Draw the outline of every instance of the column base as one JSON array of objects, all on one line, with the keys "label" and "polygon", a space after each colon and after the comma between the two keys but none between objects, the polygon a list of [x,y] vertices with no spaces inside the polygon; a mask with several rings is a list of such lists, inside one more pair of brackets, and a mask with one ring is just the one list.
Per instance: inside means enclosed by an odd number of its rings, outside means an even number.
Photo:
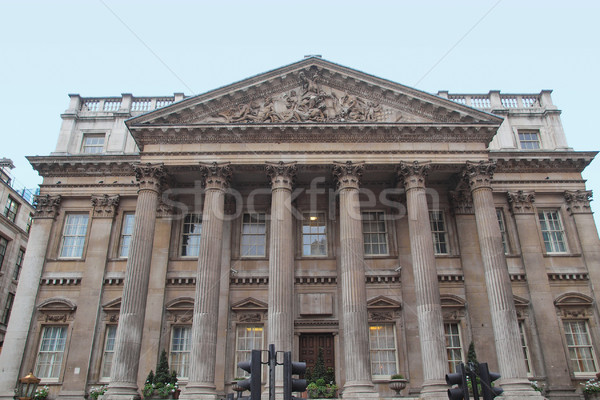
[{"label": "column base", "polygon": [[110,383],[108,388],[104,395],[98,397],[99,400],[140,400],[141,398],[136,384],[122,383]]},{"label": "column base", "polygon": [[180,394],[179,399],[184,400],[217,400],[218,398],[215,385],[211,383],[193,383],[189,382],[185,387]]},{"label": "column base", "polygon": [[426,400],[448,400],[448,386],[445,381],[439,380],[432,380],[424,383],[420,392],[419,399]]},{"label": "column base", "polygon": [[504,391],[502,394],[502,399],[509,400],[529,399],[534,400],[544,400],[545,398],[541,393],[533,389],[530,384],[528,380],[518,379],[509,379],[505,380],[500,380],[499,385]]},{"label": "column base", "polygon": [[344,399],[380,399],[379,393],[375,392],[372,382],[368,381],[353,381],[355,382],[345,383],[343,390],[342,395]]}]

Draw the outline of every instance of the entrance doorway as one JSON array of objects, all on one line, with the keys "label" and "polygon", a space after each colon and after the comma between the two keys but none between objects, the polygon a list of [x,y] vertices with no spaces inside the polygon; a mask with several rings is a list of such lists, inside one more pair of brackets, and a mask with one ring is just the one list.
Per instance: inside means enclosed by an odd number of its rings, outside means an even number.
[{"label": "entrance doorway", "polygon": [[334,341],[334,336],[330,333],[308,333],[306,334],[301,334],[299,342],[299,361],[303,361],[306,362],[307,368],[312,370],[314,367],[318,356],[319,348],[323,348],[323,355],[325,368],[331,368],[335,370]]}]

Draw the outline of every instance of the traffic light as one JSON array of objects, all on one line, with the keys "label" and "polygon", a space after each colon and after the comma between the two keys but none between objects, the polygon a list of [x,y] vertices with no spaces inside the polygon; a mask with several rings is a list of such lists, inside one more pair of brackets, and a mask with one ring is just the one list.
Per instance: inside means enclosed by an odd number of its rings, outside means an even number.
[{"label": "traffic light", "polygon": [[446,381],[449,386],[459,385],[455,388],[451,388],[447,390],[449,400],[469,400],[469,394],[467,382],[467,376],[464,364],[461,362],[458,366],[457,372],[448,374],[446,374]]},{"label": "traffic light", "polygon": [[502,376],[498,373],[492,372],[489,371],[487,363],[479,363],[479,375],[481,382],[483,397],[484,400],[492,400],[503,393],[503,389],[498,387],[493,387],[492,382],[500,378]]},{"label": "traffic light", "polygon": [[293,400],[292,392],[305,392],[307,385],[307,381],[304,379],[296,379],[292,378],[292,375],[299,374],[304,374],[306,370],[306,362],[291,362],[291,352],[288,351],[284,352],[283,367],[283,378],[284,400]]},{"label": "traffic light", "polygon": [[241,387],[250,391],[250,395],[249,400],[260,400],[261,396],[261,350],[252,350],[250,360],[239,362],[238,367],[247,372],[250,373],[250,377],[237,383]]}]

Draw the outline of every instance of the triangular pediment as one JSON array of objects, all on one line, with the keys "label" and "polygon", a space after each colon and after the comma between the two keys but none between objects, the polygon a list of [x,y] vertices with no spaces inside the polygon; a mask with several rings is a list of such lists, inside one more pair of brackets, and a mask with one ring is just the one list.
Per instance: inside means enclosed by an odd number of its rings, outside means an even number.
[{"label": "triangular pediment", "polygon": [[371,299],[367,302],[367,309],[401,309],[401,303],[384,296],[378,296]]},{"label": "triangular pediment", "polygon": [[268,305],[262,301],[249,297],[231,306],[232,311],[268,311]]},{"label": "triangular pediment", "polygon": [[310,58],[182,101],[127,121],[128,127],[133,131],[151,126],[163,128],[220,125],[228,126],[266,124],[282,125],[315,124],[468,124],[500,125],[502,119],[493,115],[427,93],[314,57]]}]

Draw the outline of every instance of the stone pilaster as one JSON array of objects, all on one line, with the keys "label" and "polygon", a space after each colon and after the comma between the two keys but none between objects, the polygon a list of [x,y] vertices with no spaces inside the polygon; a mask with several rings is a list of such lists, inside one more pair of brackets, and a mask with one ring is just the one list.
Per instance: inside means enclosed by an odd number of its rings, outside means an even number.
[{"label": "stone pilaster", "polygon": [[398,168],[398,176],[406,191],[408,217],[412,260],[417,300],[417,310],[423,369],[423,385],[420,396],[425,399],[447,399],[447,386],[445,380],[445,375],[448,369],[448,365],[438,280],[428,208],[426,197],[425,180],[430,168],[429,164],[415,163],[401,163]]},{"label": "stone pilaster", "polygon": [[340,217],[340,263],[339,282],[341,289],[341,301],[344,350],[344,362],[345,382],[343,390],[343,397],[355,399],[377,398],[371,378],[369,350],[369,336],[364,261],[364,241],[362,231],[362,222],[359,199],[359,182],[365,165],[348,162],[344,163],[335,163],[333,169],[333,174],[336,180],[339,197]]},{"label": "stone pilaster", "polygon": [[205,190],[202,220],[202,230],[197,269],[196,287],[192,331],[192,338],[189,381],[181,395],[181,399],[209,399],[213,400],[217,398],[215,379],[216,353],[219,304],[219,294],[221,274],[222,240],[224,221],[225,190],[227,189],[232,173],[230,166],[226,165],[219,165],[215,162],[211,164],[201,164],[201,172],[205,181]]},{"label": "stone pilaster", "polygon": [[565,191],[564,193],[565,201],[567,202],[568,210],[571,214],[590,214],[591,212],[590,202],[592,199],[592,191],[580,190],[575,191]]},{"label": "stone pilaster", "polygon": [[35,310],[35,303],[38,291],[38,286],[45,261],[45,257],[53,223],[58,213],[61,201],[61,196],[36,196],[35,200],[36,206],[34,217],[35,221],[32,226],[25,255],[12,311],[13,318],[10,319],[4,341],[3,349],[0,355],[0,400],[12,400],[14,396],[14,390],[18,380],[30,326],[31,319]]},{"label": "stone pilaster", "polygon": [[534,391],[529,383],[521,345],[518,323],[509,274],[503,247],[492,194],[491,182],[495,168],[495,164],[490,162],[468,163],[463,176],[471,188],[475,213],[476,224],[484,270],[490,312],[494,334],[497,357],[504,390],[504,398],[514,399],[532,396],[540,396],[539,392]]},{"label": "stone pilaster", "polygon": [[[77,304],[77,317],[72,324],[71,342],[76,343],[79,348],[86,349],[92,348],[94,337],[90,332],[96,332],[96,324],[101,303],[102,286],[108,252],[111,228],[120,199],[119,195],[105,195],[92,195],[91,199],[92,211],[92,222],[90,226],[85,262],[84,274],[81,281],[81,289]],[[72,352],[66,361],[63,377],[63,382],[58,397],[62,400],[72,399],[79,400],[86,394],[86,380],[82,378],[88,376],[90,364],[91,352]]]},{"label": "stone pilaster", "polygon": [[166,173],[162,164],[148,164],[134,164],[134,170],[139,186],[133,233],[127,264],[118,326],[115,341],[115,350],[108,390],[104,396],[105,400],[121,400],[138,399],[137,377],[144,326],[152,250],[159,193],[165,181]]},{"label": "stone pilaster", "polygon": [[[294,293],[294,248],[292,222],[292,209],[291,198],[294,180],[297,169],[295,163],[286,163],[280,162],[266,164],[266,171],[271,181],[272,191],[269,254],[268,323],[268,338],[269,344],[274,344],[277,351],[293,351]],[[282,392],[283,380],[283,372],[281,368],[276,368],[276,393]]]}]

